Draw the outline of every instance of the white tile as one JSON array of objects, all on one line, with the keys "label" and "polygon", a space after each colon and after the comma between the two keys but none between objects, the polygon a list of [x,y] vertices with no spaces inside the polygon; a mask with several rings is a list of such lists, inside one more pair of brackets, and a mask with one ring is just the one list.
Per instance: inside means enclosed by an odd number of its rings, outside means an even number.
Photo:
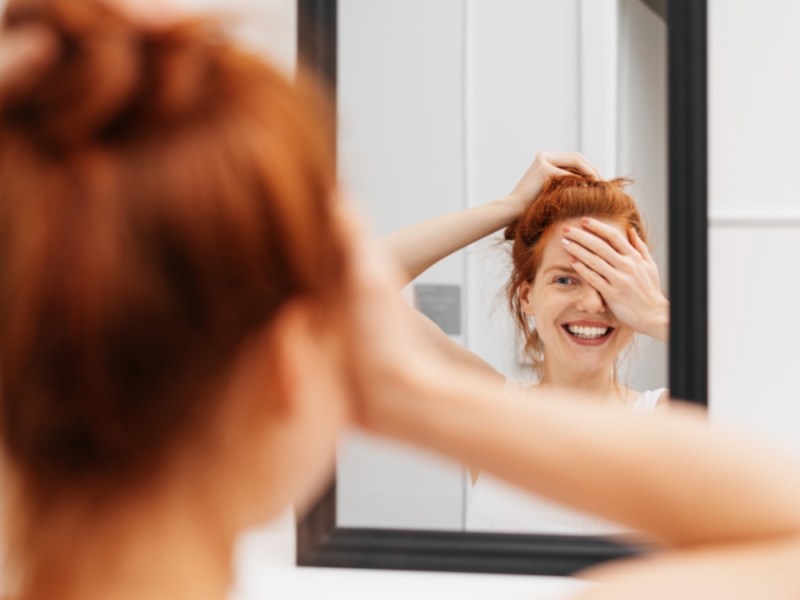
[{"label": "white tile", "polygon": [[734,423],[760,433],[800,454],[800,437],[797,432],[800,421],[800,352],[800,329],[800,228],[714,227],[710,233],[709,321],[710,327],[710,406],[714,420]]},{"label": "white tile", "polygon": [[713,218],[740,214],[753,215],[800,215],[800,204],[794,178],[798,163],[797,141],[800,137],[800,76],[795,59],[800,53],[800,3],[781,0],[738,1],[710,0],[708,39],[709,63],[709,135],[710,213]]}]

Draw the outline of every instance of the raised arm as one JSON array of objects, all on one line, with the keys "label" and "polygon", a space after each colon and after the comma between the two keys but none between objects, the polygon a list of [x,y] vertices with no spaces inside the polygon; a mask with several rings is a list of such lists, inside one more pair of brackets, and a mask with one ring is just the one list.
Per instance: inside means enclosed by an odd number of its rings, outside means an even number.
[{"label": "raised arm", "polygon": [[597,178],[598,172],[579,153],[554,153],[540,152],[510,194],[482,205],[431,219],[399,230],[383,238],[382,243],[388,253],[401,266],[403,278],[402,285],[407,284],[440,260],[459,250],[508,225],[522,213],[527,205],[537,196],[544,182],[551,176],[568,173],[563,169],[570,168]]},{"label": "raised arm", "polygon": [[495,390],[475,376],[440,369],[426,373],[420,370],[386,379],[396,395],[375,409],[370,426],[374,430],[451,456],[554,500],[626,525],[667,546],[680,547],[745,542],[800,535],[800,464],[791,458],[736,434],[708,427],[701,417],[674,409],[665,416],[634,416],[597,407],[551,390],[541,401],[512,397],[498,399]]},{"label": "raised arm", "polygon": [[550,391],[538,401],[498,393],[497,385],[418,342],[416,329],[408,325],[407,309],[394,291],[395,268],[364,243],[357,248],[352,309],[354,353],[352,351],[358,422],[372,431],[432,449],[485,470],[552,499],[628,526],[667,546],[678,548],[748,543],[800,537],[800,465],[794,458],[737,434],[710,427],[702,417],[677,409],[664,416],[637,416],[596,406],[566,392]]}]

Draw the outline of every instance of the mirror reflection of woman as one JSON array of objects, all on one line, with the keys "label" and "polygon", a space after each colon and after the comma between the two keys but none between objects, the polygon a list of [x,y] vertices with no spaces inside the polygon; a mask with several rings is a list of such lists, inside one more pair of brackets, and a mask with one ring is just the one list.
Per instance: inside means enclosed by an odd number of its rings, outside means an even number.
[{"label": "mirror reflection of woman", "polygon": [[[617,380],[617,365],[621,352],[630,345],[636,332],[664,341],[668,338],[669,304],[661,289],[658,270],[648,247],[645,223],[634,201],[624,190],[625,180],[602,181],[594,168],[579,154],[541,153],[509,196],[476,208],[454,213],[403,229],[384,239],[410,279],[450,254],[502,228],[511,244],[512,269],[506,290],[511,312],[524,343],[524,352],[538,378],[538,385],[526,389],[533,397],[551,387],[568,388],[590,393],[595,401],[634,412],[649,413],[666,404],[667,392],[664,388],[641,392],[627,388]],[[472,469],[472,487],[465,526],[469,529],[517,532],[564,533],[603,533],[615,529],[531,498]],[[431,330],[444,349],[493,374],[492,366]],[[503,380],[506,388],[520,384]]]},{"label": "mirror reflection of woman", "polygon": [[[734,432],[711,429],[705,420],[677,408],[659,420],[579,402],[578,394],[554,388],[545,393],[553,402],[527,402],[515,390],[498,403],[496,379],[425,343],[396,292],[399,276],[337,196],[334,163],[317,103],[260,61],[234,50],[222,37],[195,22],[158,25],[105,9],[98,0],[29,2],[0,31],[0,235],[0,360],[3,370],[0,421],[5,556],[0,583],[15,600],[171,599],[224,600],[233,587],[233,540],[248,527],[274,517],[291,502],[308,507],[330,475],[337,433],[351,425],[471,463],[548,497],[626,524],[660,545],[661,551],[635,561],[619,561],[591,575],[606,582],[578,594],[581,600],[705,598],[793,600],[800,596],[800,466],[794,457]],[[123,114],[151,127],[93,129],[115,115],[116,101],[134,110]],[[119,64],[184,75],[162,80],[121,77]],[[192,98],[215,111],[214,119],[187,117]],[[134,176],[118,187],[114,177],[145,166],[146,182]],[[190,157],[199,161],[200,170],[179,168]],[[142,85],[125,94],[125,82]]]}]

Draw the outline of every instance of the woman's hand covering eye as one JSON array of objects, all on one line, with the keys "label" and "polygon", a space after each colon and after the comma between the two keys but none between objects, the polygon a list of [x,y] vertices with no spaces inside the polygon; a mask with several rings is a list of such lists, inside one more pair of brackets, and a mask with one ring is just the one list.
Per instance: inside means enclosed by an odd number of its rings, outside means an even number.
[{"label": "woman's hand covering eye", "polygon": [[609,309],[620,322],[639,332],[664,341],[668,340],[669,312],[669,303],[662,291],[657,266],[645,244],[633,228],[629,228],[627,236],[617,229],[596,219],[584,218],[581,222],[582,227],[566,227],[559,233],[562,237],[562,245],[571,256],[571,261],[577,273],[600,293]]}]

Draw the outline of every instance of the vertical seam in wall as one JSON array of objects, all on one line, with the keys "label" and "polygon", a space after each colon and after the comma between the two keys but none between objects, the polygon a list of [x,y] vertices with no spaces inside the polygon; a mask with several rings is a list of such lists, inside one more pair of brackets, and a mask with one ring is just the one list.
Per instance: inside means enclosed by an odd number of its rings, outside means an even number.
[{"label": "vertical seam in wall", "polygon": [[583,2],[587,0],[578,0],[577,3],[577,38],[578,44],[577,63],[577,97],[578,99],[577,118],[578,143],[581,154],[586,152],[584,141],[584,108],[583,104],[584,100],[584,83],[583,71],[584,69],[584,58],[583,29],[584,11]]},{"label": "vertical seam in wall", "polygon": [[[469,208],[472,204],[470,166],[470,152],[472,135],[470,124],[470,110],[471,106],[469,92],[471,81],[469,77],[470,57],[470,18],[471,0],[462,0],[462,35],[461,72],[462,100],[461,104],[462,118],[462,162],[463,208]],[[469,250],[463,253],[462,320],[463,343],[468,349],[470,338],[469,302],[470,294],[470,261]],[[468,490],[468,472],[466,467],[462,467],[462,531],[466,530],[466,518]]]},{"label": "vertical seam in wall", "polygon": [[617,67],[615,87],[615,136],[614,161],[615,173],[607,175],[615,177],[620,176],[627,177],[633,174],[621,172],[622,160],[622,142],[623,138],[622,131],[622,118],[623,106],[622,82],[627,80],[627,71],[623,72],[627,65],[623,59],[622,40],[627,39],[627,17],[629,12],[624,0],[618,0],[617,4],[616,59]]}]

